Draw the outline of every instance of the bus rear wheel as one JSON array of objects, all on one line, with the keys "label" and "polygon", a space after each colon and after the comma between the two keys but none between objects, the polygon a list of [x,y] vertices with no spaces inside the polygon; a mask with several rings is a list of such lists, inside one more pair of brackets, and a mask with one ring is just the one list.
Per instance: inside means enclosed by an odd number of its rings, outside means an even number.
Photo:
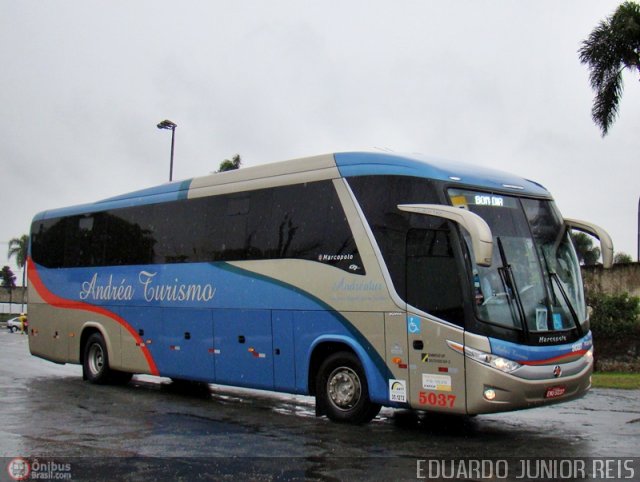
[{"label": "bus rear wheel", "polygon": [[132,377],[131,373],[122,372],[111,369],[109,365],[109,359],[105,341],[103,337],[100,333],[93,333],[87,340],[84,348],[83,371],[83,377],[90,382],[94,384],[126,384]]},{"label": "bus rear wheel", "polygon": [[379,413],[381,406],[370,401],[367,382],[364,370],[359,360],[352,352],[339,352],[331,355],[322,363],[316,382],[316,402],[320,408],[320,412],[326,414],[332,421],[359,424],[368,422]]}]

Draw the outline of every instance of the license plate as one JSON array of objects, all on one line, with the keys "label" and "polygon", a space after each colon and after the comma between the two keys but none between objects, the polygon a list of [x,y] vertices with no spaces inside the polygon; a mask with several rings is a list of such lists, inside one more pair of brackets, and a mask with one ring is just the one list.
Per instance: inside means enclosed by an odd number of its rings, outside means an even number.
[{"label": "license plate", "polygon": [[562,386],[556,386],[552,387],[548,387],[546,391],[545,398],[556,398],[561,396],[565,393],[566,389],[566,387]]}]

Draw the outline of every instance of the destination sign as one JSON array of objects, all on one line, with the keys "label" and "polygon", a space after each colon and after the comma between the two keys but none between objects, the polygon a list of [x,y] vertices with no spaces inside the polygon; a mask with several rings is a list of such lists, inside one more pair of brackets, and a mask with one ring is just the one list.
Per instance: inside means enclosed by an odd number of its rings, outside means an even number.
[{"label": "destination sign", "polygon": [[458,190],[456,189],[450,189],[449,193],[453,206],[465,208],[472,206],[477,206],[499,208],[517,208],[517,199],[510,196],[504,196],[497,194]]}]

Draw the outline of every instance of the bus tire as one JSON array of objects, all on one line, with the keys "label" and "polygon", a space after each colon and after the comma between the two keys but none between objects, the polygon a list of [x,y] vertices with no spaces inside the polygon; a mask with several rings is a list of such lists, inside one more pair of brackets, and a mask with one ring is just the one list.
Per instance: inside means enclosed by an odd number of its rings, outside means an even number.
[{"label": "bus tire", "polygon": [[87,340],[84,348],[83,371],[83,378],[94,384],[127,384],[131,379],[133,374],[110,369],[107,347],[103,337],[100,333],[93,333]]},{"label": "bus tire", "polygon": [[381,406],[372,402],[369,398],[368,386],[364,370],[357,356],[350,352],[339,352],[331,355],[325,359],[320,368],[316,380],[316,403],[319,409],[319,413],[323,413],[330,419],[337,422],[360,424],[367,423],[379,413]]}]

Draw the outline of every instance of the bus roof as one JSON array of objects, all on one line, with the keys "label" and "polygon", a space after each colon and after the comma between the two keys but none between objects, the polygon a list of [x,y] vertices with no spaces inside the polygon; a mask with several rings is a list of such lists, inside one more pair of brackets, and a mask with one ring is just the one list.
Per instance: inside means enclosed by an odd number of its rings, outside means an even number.
[{"label": "bus roof", "polygon": [[472,187],[511,192],[541,197],[551,198],[550,193],[540,184],[509,173],[477,166],[425,156],[417,154],[405,155],[390,153],[351,152],[353,153],[338,153],[334,155],[340,172],[343,177],[366,175],[402,175],[429,178],[444,181],[460,183]]},{"label": "bus roof", "polygon": [[550,193],[540,184],[511,174],[482,167],[413,154],[409,155],[377,152],[345,152],[271,163],[164,184],[112,197],[93,203],[46,211],[38,214],[33,220],[71,215],[202,196],[255,189],[265,187],[327,179],[368,175],[396,175],[420,177],[450,182],[465,186],[531,196],[551,198]]}]

